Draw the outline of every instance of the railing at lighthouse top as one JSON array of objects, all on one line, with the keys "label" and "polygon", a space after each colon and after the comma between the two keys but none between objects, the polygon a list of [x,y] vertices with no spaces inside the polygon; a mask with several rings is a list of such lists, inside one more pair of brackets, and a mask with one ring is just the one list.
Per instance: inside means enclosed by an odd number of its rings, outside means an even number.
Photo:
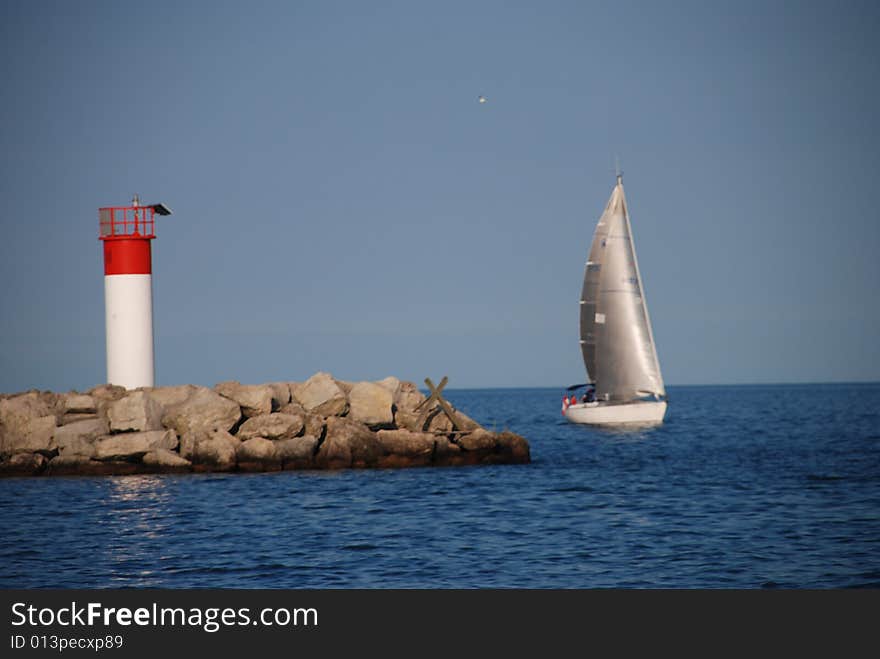
[{"label": "railing at lighthouse top", "polygon": [[123,207],[105,207],[99,209],[100,239],[104,240],[120,238],[136,238],[151,239],[155,238],[154,228],[155,214],[168,215],[172,212],[162,204],[141,206],[137,194],[132,201],[132,205]]}]

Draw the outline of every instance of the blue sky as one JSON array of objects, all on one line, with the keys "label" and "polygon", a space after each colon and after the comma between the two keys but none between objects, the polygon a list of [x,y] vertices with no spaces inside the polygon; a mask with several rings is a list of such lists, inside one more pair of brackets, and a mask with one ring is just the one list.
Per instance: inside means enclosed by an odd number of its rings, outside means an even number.
[{"label": "blue sky", "polygon": [[153,261],[157,384],[303,380],[320,369],[349,380],[450,376],[450,387],[565,386],[585,379],[576,335],[581,276],[594,225],[612,189],[615,155],[622,164],[639,261],[666,384],[880,380],[880,274],[877,182],[880,178],[880,47],[880,10],[870,2],[59,2],[4,0],[0,6],[0,46],[3,233],[0,249],[0,391],[86,389],[105,380],[103,274],[96,209],[127,203],[136,192],[144,202],[164,201],[175,213],[158,224]]}]

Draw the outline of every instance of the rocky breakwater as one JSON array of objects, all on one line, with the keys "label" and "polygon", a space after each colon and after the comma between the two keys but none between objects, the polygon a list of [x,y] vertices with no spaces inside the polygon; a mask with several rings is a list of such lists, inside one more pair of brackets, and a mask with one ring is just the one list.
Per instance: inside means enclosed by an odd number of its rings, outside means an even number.
[{"label": "rocky breakwater", "polygon": [[140,473],[231,471],[247,472],[304,469],[382,468],[517,463],[530,462],[529,442],[512,432],[491,432],[452,407],[453,419],[413,384],[390,377],[377,382],[345,382],[319,372],[306,381],[245,385],[230,380],[212,388],[188,385],[129,390],[104,384],[85,392],[56,393],[35,391],[0,395],[0,476],[73,475],[114,475]]}]

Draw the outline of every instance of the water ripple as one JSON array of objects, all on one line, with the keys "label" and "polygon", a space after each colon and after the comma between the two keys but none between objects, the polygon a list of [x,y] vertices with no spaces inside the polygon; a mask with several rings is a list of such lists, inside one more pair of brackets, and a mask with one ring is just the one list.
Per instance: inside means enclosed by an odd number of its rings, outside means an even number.
[{"label": "water ripple", "polygon": [[807,387],[674,387],[667,423],[657,429],[610,433],[559,421],[557,390],[451,390],[448,397],[468,415],[485,423],[493,420],[529,438],[533,461],[530,465],[371,471],[20,479],[0,479],[0,588],[212,587],[235,588],[693,588],[880,588],[880,385],[834,385],[823,392],[824,406],[810,405],[815,392]]}]

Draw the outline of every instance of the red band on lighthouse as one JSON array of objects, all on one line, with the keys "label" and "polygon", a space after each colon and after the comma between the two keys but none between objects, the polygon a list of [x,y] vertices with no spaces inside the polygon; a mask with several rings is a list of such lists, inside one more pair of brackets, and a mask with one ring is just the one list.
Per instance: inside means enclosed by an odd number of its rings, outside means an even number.
[{"label": "red band on lighthouse", "polygon": [[103,240],[104,254],[104,275],[139,274],[151,274],[151,244],[150,239],[140,238],[116,238]]}]

